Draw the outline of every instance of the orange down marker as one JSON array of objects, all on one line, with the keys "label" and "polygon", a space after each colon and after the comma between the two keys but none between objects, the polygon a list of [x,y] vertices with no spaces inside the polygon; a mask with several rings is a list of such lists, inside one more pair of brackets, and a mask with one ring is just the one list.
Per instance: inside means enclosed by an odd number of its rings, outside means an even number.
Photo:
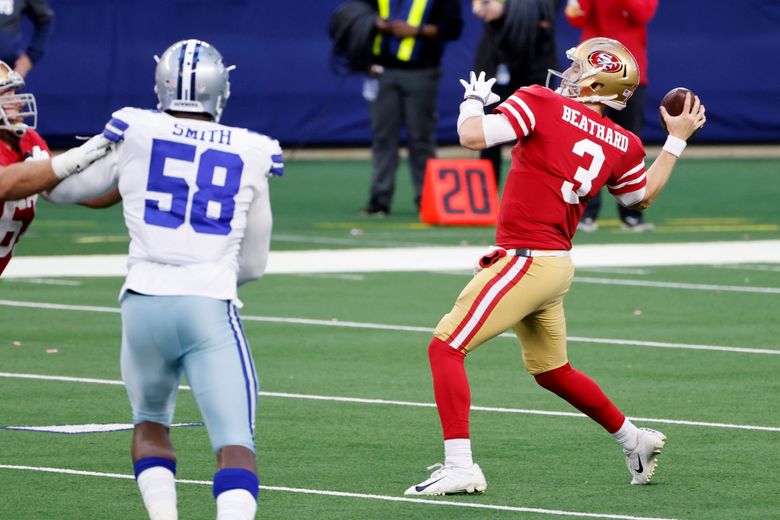
[{"label": "orange down marker", "polygon": [[427,161],[420,211],[421,222],[437,225],[456,225],[489,226],[495,225],[497,221],[499,204],[492,163],[484,159],[431,159]]}]

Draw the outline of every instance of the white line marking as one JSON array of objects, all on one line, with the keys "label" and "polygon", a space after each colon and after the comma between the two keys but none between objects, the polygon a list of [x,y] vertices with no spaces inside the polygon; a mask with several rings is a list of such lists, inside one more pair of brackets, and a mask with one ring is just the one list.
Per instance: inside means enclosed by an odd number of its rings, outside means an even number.
[{"label": "white line marking", "polygon": [[[315,489],[260,485],[260,490],[294,493],[365,499],[385,501],[478,509],[520,512],[588,518],[597,518],[621,520],[674,520],[669,518],[636,516],[600,513],[593,513],[537,508],[520,507],[488,504],[479,504],[436,499],[427,499],[411,498]],[[40,467],[18,465],[0,464],[0,469],[41,472],[82,476],[89,476],[130,480],[135,480],[133,475],[77,470],[62,468]],[[202,480],[176,479],[178,484],[212,485],[212,481]]]},{"label": "white line marking", "polygon": [[[271,251],[266,274],[279,274],[339,272],[353,273],[364,272],[396,272],[449,271],[468,268],[484,253],[485,246],[430,247],[410,243],[411,247],[370,248],[341,250]],[[780,240],[708,242],[687,243],[578,245],[572,249],[572,259],[576,267],[635,267],[681,265],[702,265],[748,263],[780,264]],[[3,278],[18,277],[52,277],[75,276],[93,277],[110,276],[125,276],[127,271],[127,255],[64,256],[15,257],[3,273]]]},{"label": "white line marking", "polygon": [[771,272],[780,272],[780,265],[763,265],[735,264],[730,265],[714,265],[710,267],[717,269],[746,270],[762,271]]},{"label": "white line marking", "polygon": [[698,290],[742,292],[753,293],[780,294],[780,288],[770,287],[757,287],[741,286],[721,285],[699,284],[667,282],[662,282],[638,280],[617,279],[584,277],[575,277],[573,282],[612,285],[637,286],[659,288],[668,288]]},{"label": "white line marking", "polygon": [[71,286],[80,286],[83,284],[79,281],[69,280],[54,279],[50,278],[10,278],[4,281],[11,283],[26,283],[40,285]]},{"label": "white line marking", "polygon": [[[289,393],[261,391],[260,396],[272,398],[283,398],[361,404],[398,406],[424,408],[436,408],[435,403],[431,403],[376,399]],[[628,417],[632,420],[655,423],[743,430],[757,431],[780,432],[780,427],[733,424],[729,423],[693,421],[636,417]],[[122,381],[62,376],[0,372],[0,377],[16,379],[25,379],[115,385],[123,385]],[[588,418],[584,414],[573,412],[565,412],[541,410],[476,406],[472,405],[471,410],[475,411],[493,413],[507,413],[574,418]],[[189,391],[190,387],[182,384],[179,389]]]},{"label": "white line marking", "polygon": [[[599,343],[615,345],[630,346],[652,347],[689,350],[718,351],[738,353],[775,355],[780,355],[780,349],[766,348],[740,347],[662,342],[623,339],[595,338],[569,336],[566,341],[584,343]],[[432,333],[433,329],[425,327],[345,321],[265,316],[241,316],[242,321],[246,322],[251,321],[274,323],[282,323],[319,326],[411,332]],[[108,307],[72,305],[6,300],[0,300],[0,306],[56,310],[113,313],[119,313],[121,309]],[[513,333],[503,333],[500,337],[515,338]]]}]

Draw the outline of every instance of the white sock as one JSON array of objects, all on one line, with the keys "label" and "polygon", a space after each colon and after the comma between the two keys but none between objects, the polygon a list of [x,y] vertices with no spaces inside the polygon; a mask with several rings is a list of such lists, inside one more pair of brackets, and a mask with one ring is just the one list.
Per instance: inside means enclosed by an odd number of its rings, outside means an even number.
[{"label": "white sock", "polygon": [[637,447],[638,443],[638,435],[639,431],[637,427],[626,418],[623,424],[618,431],[613,434],[617,442],[627,451],[631,451]]},{"label": "white sock", "polygon": [[250,492],[244,489],[230,489],[219,494],[217,498],[217,520],[251,520],[255,519],[257,504],[256,500]]},{"label": "white sock", "polygon": [[444,441],[445,453],[445,466],[452,466],[470,468],[473,464],[470,439],[450,439]]},{"label": "white sock", "polygon": [[143,499],[144,504],[149,514],[150,520],[178,520],[177,507],[177,503],[174,474],[167,468],[160,466],[153,466],[141,472],[137,478],[137,483]]}]

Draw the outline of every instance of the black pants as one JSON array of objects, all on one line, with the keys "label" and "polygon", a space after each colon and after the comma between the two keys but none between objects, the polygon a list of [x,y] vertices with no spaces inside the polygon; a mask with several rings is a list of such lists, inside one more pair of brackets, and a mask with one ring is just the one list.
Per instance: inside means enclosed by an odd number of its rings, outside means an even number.
[{"label": "black pants", "polygon": [[373,173],[371,182],[370,197],[367,209],[389,211],[394,193],[396,173],[398,166],[402,127],[406,128],[408,139],[409,164],[415,196],[415,200],[419,205],[427,160],[434,157],[436,152],[437,94],[440,72],[438,68],[421,69],[386,69],[379,77],[379,87],[376,99],[371,103],[369,108],[373,137],[372,148]]},{"label": "black pants", "polygon": [[[639,85],[632,96],[629,100],[625,109],[619,111],[609,108],[605,109],[604,115],[625,129],[630,131],[639,136],[643,127],[644,117],[644,110],[646,98],[646,85]],[[601,196],[599,192],[589,201],[588,205],[582,215],[582,219],[590,218],[596,221],[601,205]],[[625,222],[629,219],[636,223],[642,220],[642,211],[633,209],[626,208],[618,204],[618,211],[621,221]]]}]

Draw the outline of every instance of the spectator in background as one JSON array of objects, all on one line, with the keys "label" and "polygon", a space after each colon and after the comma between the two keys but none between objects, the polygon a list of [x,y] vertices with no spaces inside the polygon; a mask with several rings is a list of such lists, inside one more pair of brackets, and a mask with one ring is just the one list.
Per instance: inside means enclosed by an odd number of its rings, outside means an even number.
[{"label": "spectator in background", "polygon": [[[494,92],[504,100],[521,87],[536,84],[544,85],[548,69],[559,69],[555,37],[555,18],[564,0],[473,0],[473,13],[485,22],[484,29],[477,51],[474,70],[486,72],[487,77],[496,77]],[[500,186],[502,170],[502,146],[496,146],[480,151],[480,158],[491,160],[496,178],[496,185]]]},{"label": "spectator in background", "polygon": [[[0,60],[13,65],[15,70],[23,77],[27,75],[37,61],[43,56],[48,38],[52,28],[54,13],[46,0],[0,0]],[[28,17],[34,25],[34,30],[28,46],[24,49],[22,34],[22,16]]]},{"label": "spectator in background", "polygon": [[376,35],[372,41],[374,58],[364,91],[364,96],[368,102],[373,135],[372,150],[373,170],[369,201],[361,213],[367,216],[383,217],[390,213],[395,186],[402,126],[406,127],[409,153],[409,164],[415,196],[415,202],[419,208],[427,159],[435,157],[435,134],[437,118],[437,94],[444,43],[459,38],[463,27],[460,0],[361,0],[379,11],[374,24]]},{"label": "spectator in background", "polygon": [[[640,136],[644,120],[644,111],[648,79],[647,40],[647,24],[653,17],[657,8],[658,0],[568,0],[565,12],[568,21],[575,27],[582,29],[581,41],[600,36],[616,39],[624,44],[634,56],[639,66],[640,76],[639,85],[623,111],[606,108],[604,114],[625,129]],[[655,227],[652,223],[645,221],[642,210],[626,208],[618,205],[618,210],[623,229],[639,232],[652,231]],[[598,229],[597,219],[601,204],[600,194],[596,194],[590,201],[588,206],[583,214],[578,228],[585,232],[592,232]]]}]

